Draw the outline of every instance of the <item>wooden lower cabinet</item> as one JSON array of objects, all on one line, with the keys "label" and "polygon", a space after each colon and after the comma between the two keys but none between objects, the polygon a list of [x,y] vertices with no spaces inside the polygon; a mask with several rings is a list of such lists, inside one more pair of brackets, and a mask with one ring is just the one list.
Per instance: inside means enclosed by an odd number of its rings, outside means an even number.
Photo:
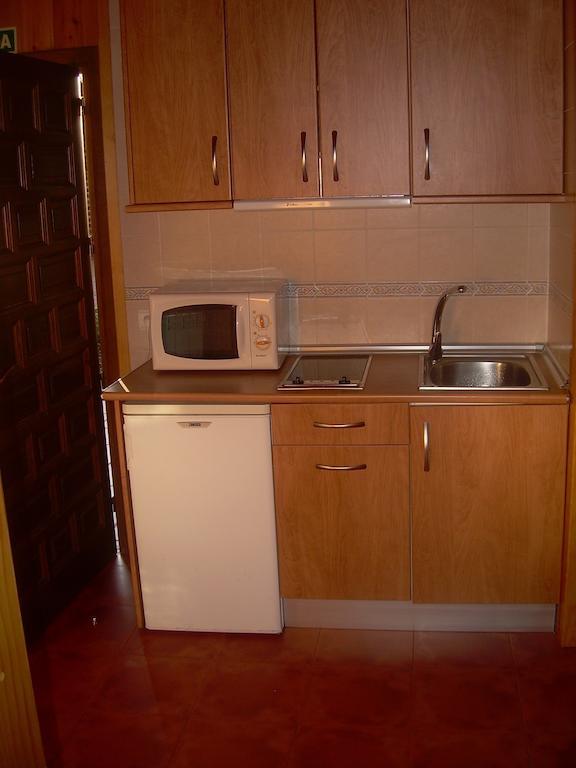
[{"label": "wooden lower cabinet", "polygon": [[[507,405],[487,406],[416,406],[411,408],[411,468],[413,535],[413,601],[423,603],[556,603],[559,599],[564,503],[567,415],[566,406]],[[424,431],[428,435],[428,462],[426,467]]]},{"label": "wooden lower cabinet", "polygon": [[[352,447],[276,445],[273,450],[281,588],[282,597],[292,598],[387,600],[410,600],[409,446],[356,446]],[[329,467],[366,467],[359,469],[320,469],[318,465]]]}]

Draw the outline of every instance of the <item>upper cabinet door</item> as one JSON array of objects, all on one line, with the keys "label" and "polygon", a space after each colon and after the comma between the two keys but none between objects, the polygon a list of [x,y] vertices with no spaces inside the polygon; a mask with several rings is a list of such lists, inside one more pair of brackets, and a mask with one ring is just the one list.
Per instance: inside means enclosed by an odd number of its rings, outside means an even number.
[{"label": "upper cabinet door", "polygon": [[226,7],[232,160],[234,198],[240,200],[283,198],[315,197],[319,195],[316,99],[316,86],[313,0],[227,0]]},{"label": "upper cabinet door", "polygon": [[139,204],[230,200],[225,70],[224,21],[223,0],[122,0],[122,23],[128,146],[132,201]]},{"label": "upper cabinet door", "polygon": [[409,195],[409,165],[408,85],[406,0],[316,0],[318,77],[323,193],[326,197],[355,196]]},{"label": "upper cabinet door", "polygon": [[562,192],[562,1],[556,0],[412,0],[410,25],[412,94],[413,191],[416,196],[468,195],[554,194]]}]

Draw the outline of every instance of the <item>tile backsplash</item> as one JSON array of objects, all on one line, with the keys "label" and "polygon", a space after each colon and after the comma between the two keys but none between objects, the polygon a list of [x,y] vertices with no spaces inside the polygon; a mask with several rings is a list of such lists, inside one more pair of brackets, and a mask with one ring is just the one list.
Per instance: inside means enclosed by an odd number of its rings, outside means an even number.
[{"label": "tile backsplash", "polygon": [[149,356],[146,335],[135,323],[139,309],[145,308],[146,290],[180,278],[220,276],[282,277],[291,284],[292,328],[291,344],[369,343],[428,343],[436,298],[448,284],[467,283],[468,294],[451,301],[445,316],[445,338],[454,342],[519,343],[546,340],[547,328],[547,293],[550,233],[550,206],[546,204],[436,204],[409,208],[253,211],[189,211],[122,214],[122,224],[131,349],[134,365]]}]

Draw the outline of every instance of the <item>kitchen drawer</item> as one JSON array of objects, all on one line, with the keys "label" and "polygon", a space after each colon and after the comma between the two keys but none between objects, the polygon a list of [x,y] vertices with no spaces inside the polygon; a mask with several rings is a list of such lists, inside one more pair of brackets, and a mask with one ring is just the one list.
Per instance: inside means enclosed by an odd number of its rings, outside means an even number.
[{"label": "kitchen drawer", "polygon": [[385,404],[323,404],[277,405],[272,407],[272,435],[274,445],[366,445],[409,444],[409,426],[408,405],[401,403]]}]

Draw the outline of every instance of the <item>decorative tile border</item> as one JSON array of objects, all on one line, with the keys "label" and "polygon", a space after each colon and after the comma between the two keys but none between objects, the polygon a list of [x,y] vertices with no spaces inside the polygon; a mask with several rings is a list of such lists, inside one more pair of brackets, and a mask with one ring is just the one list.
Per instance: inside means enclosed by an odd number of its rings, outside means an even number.
[{"label": "decorative tile border", "polygon": [[[439,296],[445,291],[462,283],[454,282],[411,282],[407,283],[391,282],[389,283],[288,283],[282,295],[286,298],[371,298],[394,297],[430,297]],[[544,296],[553,291],[566,302],[570,300],[546,282],[466,282],[467,296],[520,296],[537,295]],[[146,300],[152,291],[157,290],[157,287],[126,287],[125,292],[126,301]]]}]

